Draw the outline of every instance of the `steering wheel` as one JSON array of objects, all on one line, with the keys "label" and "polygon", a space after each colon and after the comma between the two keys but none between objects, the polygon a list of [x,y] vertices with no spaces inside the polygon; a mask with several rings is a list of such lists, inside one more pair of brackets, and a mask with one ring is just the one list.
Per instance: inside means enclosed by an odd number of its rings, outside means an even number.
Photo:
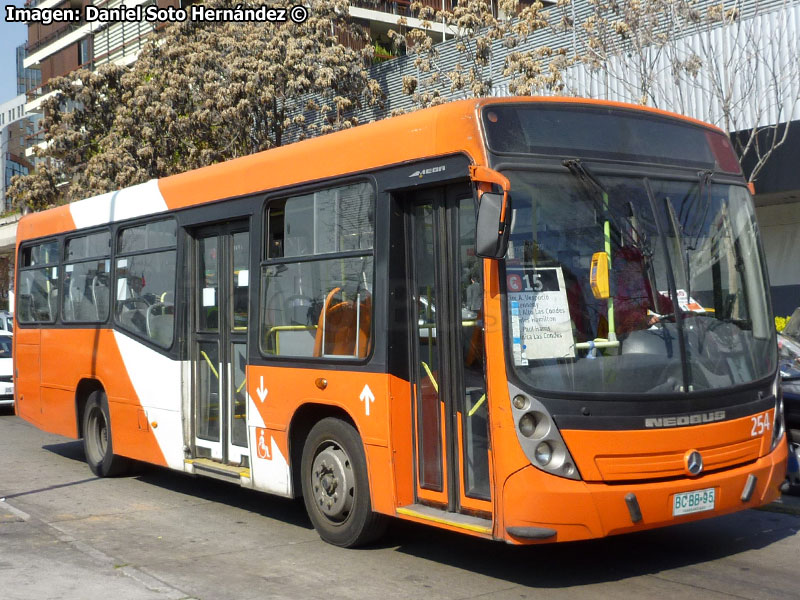
[{"label": "steering wheel", "polygon": [[659,324],[669,322],[675,322],[675,313],[671,312],[660,315],[655,314],[649,318],[648,323],[649,326],[653,326]]}]

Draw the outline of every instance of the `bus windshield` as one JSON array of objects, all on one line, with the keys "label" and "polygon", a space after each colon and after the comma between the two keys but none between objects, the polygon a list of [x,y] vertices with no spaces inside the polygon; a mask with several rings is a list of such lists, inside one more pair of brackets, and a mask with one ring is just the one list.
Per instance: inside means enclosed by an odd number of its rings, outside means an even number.
[{"label": "bus windshield", "polygon": [[541,391],[628,394],[674,394],[736,386],[764,378],[775,370],[775,332],[769,321],[764,262],[758,242],[756,221],[747,190],[741,186],[713,183],[710,173],[701,172],[695,182],[625,177],[586,177],[582,168],[560,173],[506,170],[512,189],[513,219],[503,281],[506,298],[510,361],[521,382]]}]

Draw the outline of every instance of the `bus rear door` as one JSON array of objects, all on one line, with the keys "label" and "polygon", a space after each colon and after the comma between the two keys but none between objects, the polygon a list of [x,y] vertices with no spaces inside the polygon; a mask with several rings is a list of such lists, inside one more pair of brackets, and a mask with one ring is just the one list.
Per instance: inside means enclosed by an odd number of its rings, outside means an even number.
[{"label": "bus rear door", "polygon": [[194,376],[192,406],[195,456],[227,464],[245,467],[249,457],[246,426],[247,394],[245,380],[247,348],[249,269],[250,244],[247,221],[242,221],[201,229],[194,232],[194,309],[192,353]]}]

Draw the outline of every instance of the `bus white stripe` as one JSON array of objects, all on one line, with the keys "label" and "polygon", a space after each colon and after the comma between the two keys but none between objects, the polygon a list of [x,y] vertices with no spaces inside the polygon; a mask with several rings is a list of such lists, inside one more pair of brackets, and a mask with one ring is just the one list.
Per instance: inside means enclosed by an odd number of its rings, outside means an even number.
[{"label": "bus white stripe", "polygon": [[[255,489],[287,497],[292,497],[292,482],[291,471],[287,462],[274,438],[270,434],[270,453],[268,459],[261,459],[255,452],[251,453],[251,478]],[[258,441],[256,434],[256,427],[249,426],[249,441],[251,449],[257,447]]]},{"label": "bus white stripe", "polygon": [[76,228],[83,228],[166,211],[168,208],[165,200],[160,191],[157,180],[153,179],[145,183],[71,203],[69,207]]},{"label": "bus white stripe", "polygon": [[156,421],[158,425],[151,430],[169,467],[183,471],[185,469],[183,447],[183,425],[181,416],[182,400],[182,362],[168,358],[120,332],[115,330],[114,335],[118,348],[127,372],[141,405],[145,410],[149,422]]},{"label": "bus white stripe", "polygon": [[[270,449],[269,458],[261,458],[257,452],[251,452],[251,478],[255,489],[288,497],[292,496],[292,485],[291,471],[287,460],[283,455],[273,437],[270,434]],[[257,448],[258,441],[256,432],[257,428],[266,429],[265,423],[252,398],[248,392],[248,427],[250,448]]]}]

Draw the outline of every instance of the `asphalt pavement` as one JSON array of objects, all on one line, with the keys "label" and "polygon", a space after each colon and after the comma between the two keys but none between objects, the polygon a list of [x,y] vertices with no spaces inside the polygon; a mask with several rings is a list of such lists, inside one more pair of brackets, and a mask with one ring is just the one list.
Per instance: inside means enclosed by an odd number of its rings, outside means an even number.
[{"label": "asphalt pavement", "polygon": [[800,499],[787,497],[767,508],[601,540],[520,548],[394,520],[384,540],[364,550],[345,550],[323,543],[311,527],[301,502],[284,500],[228,484],[150,467],[126,478],[96,479],[85,464],[81,443],[41,432],[13,415],[0,413],[0,518],[0,600],[144,600],[159,599],[238,600],[301,598],[407,600],[431,600],[549,598],[608,599],[653,597],[719,599],[800,597],[796,582],[800,549]]}]

